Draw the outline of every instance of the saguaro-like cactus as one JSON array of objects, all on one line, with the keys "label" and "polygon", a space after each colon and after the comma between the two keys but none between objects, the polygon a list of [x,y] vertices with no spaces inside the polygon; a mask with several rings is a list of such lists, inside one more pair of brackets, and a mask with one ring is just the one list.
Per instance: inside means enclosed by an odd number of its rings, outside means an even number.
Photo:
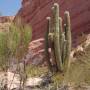
[{"label": "saguaro-like cactus", "polygon": [[[59,5],[56,3],[55,2],[52,8],[52,14],[51,19],[49,16],[48,22],[49,20],[48,27],[49,25],[48,30],[49,30],[46,36],[47,39],[44,40],[47,42],[46,45],[47,47],[48,45],[47,50],[50,48],[51,48],[51,52],[48,52],[46,51],[47,54],[46,55],[48,54],[49,59],[48,57],[47,60],[49,64],[52,69],[52,71],[54,71],[52,67],[53,67],[53,63],[55,67],[56,66],[58,71],[65,71],[67,70],[70,59],[71,45],[71,29],[70,20],[70,16],[68,11],[65,12],[65,18],[64,27],[63,29],[62,19],[63,18],[59,17]],[[50,58],[51,56],[52,61],[51,63]]]}]

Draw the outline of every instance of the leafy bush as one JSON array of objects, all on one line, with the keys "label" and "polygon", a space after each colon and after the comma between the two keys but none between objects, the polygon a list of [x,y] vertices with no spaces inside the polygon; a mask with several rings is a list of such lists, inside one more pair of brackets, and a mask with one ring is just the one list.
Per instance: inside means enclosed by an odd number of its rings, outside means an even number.
[{"label": "leafy bush", "polygon": [[13,56],[17,58],[18,59],[22,59],[22,57],[26,54],[28,47],[29,42],[30,42],[32,34],[31,33],[31,27],[29,25],[17,26],[16,24],[12,24],[9,31],[9,36],[8,34],[9,38],[10,43],[9,41],[8,46]]}]

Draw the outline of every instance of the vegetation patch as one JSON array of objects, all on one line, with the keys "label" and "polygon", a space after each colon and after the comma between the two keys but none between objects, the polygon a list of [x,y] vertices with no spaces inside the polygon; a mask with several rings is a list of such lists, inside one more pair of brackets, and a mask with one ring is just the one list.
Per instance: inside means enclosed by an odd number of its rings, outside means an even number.
[{"label": "vegetation patch", "polygon": [[26,72],[29,78],[30,77],[36,77],[34,76],[39,77],[43,75],[46,75],[48,72],[48,68],[47,67],[43,67],[31,65],[27,65],[26,68]]},{"label": "vegetation patch", "polygon": [[78,57],[77,57],[75,62],[73,63],[71,63],[71,65],[68,71],[67,72],[65,79],[69,84],[74,85],[72,84],[77,85],[90,85],[90,45],[84,50],[84,54],[80,55],[79,53]]}]

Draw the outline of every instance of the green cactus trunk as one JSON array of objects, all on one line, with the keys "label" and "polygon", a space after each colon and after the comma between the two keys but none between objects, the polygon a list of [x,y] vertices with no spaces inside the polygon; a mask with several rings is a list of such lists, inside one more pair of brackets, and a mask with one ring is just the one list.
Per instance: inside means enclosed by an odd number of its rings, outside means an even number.
[{"label": "green cactus trunk", "polygon": [[62,33],[62,62],[64,65],[64,62],[66,54],[66,44],[65,35],[66,34]]},{"label": "green cactus trunk", "polygon": [[[62,60],[63,58],[63,49],[64,45],[63,47],[64,43],[64,37],[65,37],[63,33],[62,20],[61,16],[59,19],[59,31],[60,43],[60,48],[61,54],[61,58]],[[63,64],[63,59],[62,61]]]},{"label": "green cactus trunk", "polygon": [[48,20],[47,23],[48,23],[47,26],[47,31],[45,37],[45,58],[46,58],[49,70],[52,72],[52,66],[50,60],[49,49],[48,51],[49,47],[49,44],[48,37],[50,26],[50,19],[46,19]]},{"label": "green cactus trunk", "polygon": [[54,6],[53,10],[53,14],[55,18],[54,19],[54,24],[55,28],[54,33],[54,43],[55,53],[57,64],[59,71],[62,71],[63,70],[61,57],[61,53],[60,46],[61,48],[60,43],[60,36],[61,38],[60,34],[61,36],[59,29],[60,31],[59,26],[59,5],[55,3]]},{"label": "green cactus trunk", "polygon": [[52,72],[56,72],[57,70],[57,64],[55,55],[54,46],[54,35],[53,31],[54,29],[52,25],[53,22],[51,22],[52,20],[50,18],[49,27],[49,32],[48,36],[49,46],[51,49],[51,53],[52,65]]},{"label": "green cactus trunk", "polygon": [[64,65],[64,67],[65,71],[68,67],[70,62],[70,58],[71,46],[71,27],[70,20],[70,16],[68,11],[66,11],[65,14],[65,26],[66,24],[65,29],[65,34],[66,36],[65,37],[67,42],[66,45],[66,55]]}]

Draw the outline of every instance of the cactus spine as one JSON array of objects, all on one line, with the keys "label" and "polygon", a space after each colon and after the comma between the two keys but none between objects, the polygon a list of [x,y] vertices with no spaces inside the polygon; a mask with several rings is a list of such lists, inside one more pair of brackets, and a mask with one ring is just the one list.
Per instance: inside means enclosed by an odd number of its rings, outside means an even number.
[{"label": "cactus spine", "polygon": [[[70,60],[71,44],[71,32],[70,17],[69,12],[66,11],[65,14],[65,18],[64,27],[63,29],[62,19],[63,18],[59,17],[59,5],[56,3],[55,3],[52,8],[52,17],[50,19],[48,30],[49,28],[49,30],[47,34],[47,39],[46,39],[48,43],[46,43],[50,46],[47,48],[51,48],[51,56],[48,56],[51,57],[52,61],[52,63],[50,60],[50,58],[47,59],[50,61],[49,63],[51,63],[51,64],[51,68],[53,64],[52,64],[54,61],[54,65],[58,66],[57,67],[57,70],[60,71],[66,71],[68,67],[68,64]],[[50,55],[49,53],[48,51],[48,55]],[[53,69],[52,71],[54,71]]]}]

